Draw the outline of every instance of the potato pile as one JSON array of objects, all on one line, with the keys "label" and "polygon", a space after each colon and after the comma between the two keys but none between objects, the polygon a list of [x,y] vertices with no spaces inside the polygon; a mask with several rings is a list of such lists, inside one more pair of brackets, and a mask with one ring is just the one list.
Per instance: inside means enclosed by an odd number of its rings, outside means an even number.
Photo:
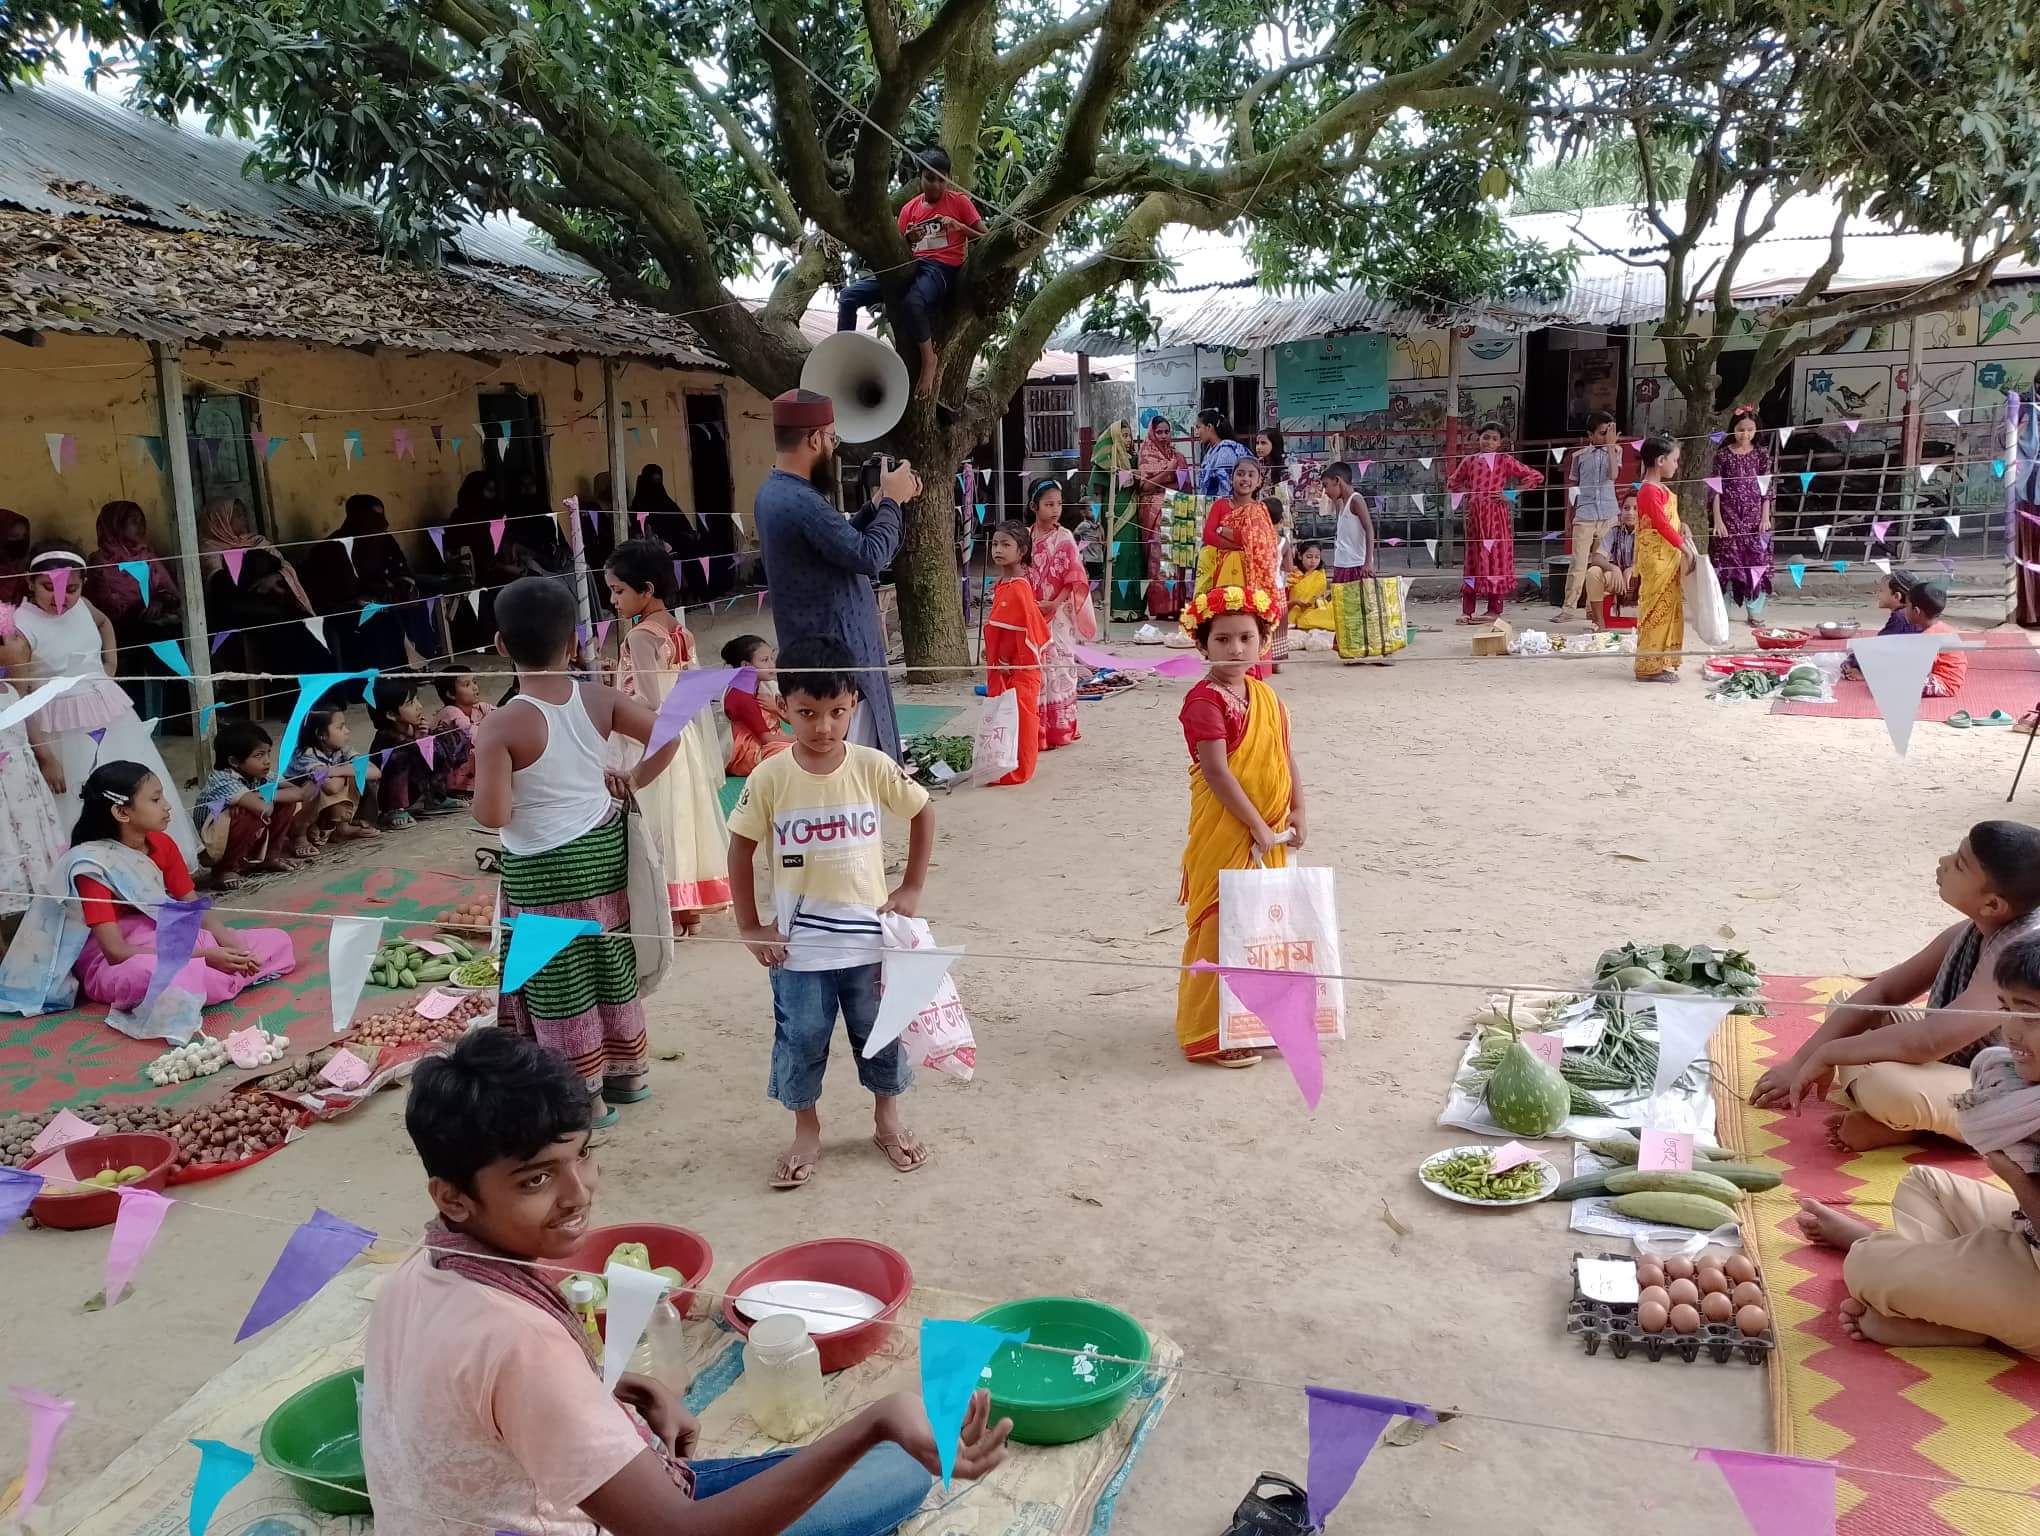
[{"label": "potato pile", "polygon": [[[103,1126],[107,1132],[168,1132],[175,1116],[168,1108],[152,1105],[133,1105],[116,1109],[109,1105],[90,1105],[75,1112]],[[32,1141],[58,1113],[51,1109],[29,1114],[16,1115],[0,1121],[0,1166],[23,1167],[34,1155]]]},{"label": "potato pile", "polygon": [[465,1031],[469,1021],[494,1009],[494,999],[481,993],[463,998],[445,1018],[436,1021],[424,1019],[412,1008],[393,1009],[376,1013],[358,1021],[350,1035],[352,1041],[366,1044],[395,1045],[426,1043],[458,1039]]},{"label": "potato pile", "polygon": [[461,932],[487,934],[493,929],[496,904],[493,895],[464,901],[450,909],[439,921],[438,926],[443,929]]},{"label": "potato pile", "polygon": [[278,1145],[298,1122],[301,1110],[262,1093],[234,1094],[214,1105],[192,1109],[170,1129],[179,1146],[178,1167],[236,1161]]},{"label": "potato pile", "polygon": [[255,1087],[264,1092],[283,1094],[304,1094],[325,1086],[319,1082],[319,1073],[333,1056],[338,1047],[329,1045],[313,1052],[306,1057],[258,1080]]}]

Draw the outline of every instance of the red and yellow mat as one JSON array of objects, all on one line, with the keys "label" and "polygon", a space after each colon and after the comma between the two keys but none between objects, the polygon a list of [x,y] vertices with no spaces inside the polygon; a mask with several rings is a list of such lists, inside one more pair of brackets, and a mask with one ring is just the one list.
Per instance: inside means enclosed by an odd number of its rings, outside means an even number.
[{"label": "red and yellow mat", "polygon": [[1780,1346],[1770,1361],[1776,1451],[1981,1486],[1960,1488],[1897,1477],[1840,1477],[1838,1536],[2003,1536],[2040,1531],[2040,1501],[1985,1489],[2040,1489],[2040,1364],[1997,1349],[1890,1350],[1853,1341],[1840,1328],[1835,1311],[1844,1294],[1839,1253],[1807,1243],[1794,1220],[1799,1195],[1859,1207],[1872,1221],[1889,1222],[1889,1203],[1909,1164],[1923,1162],[1987,1177],[1982,1161],[1956,1146],[1849,1154],[1829,1145],[1826,1106],[1811,1106],[1798,1115],[1749,1108],[1746,1098],[1761,1073],[1813,1033],[1831,1000],[1857,984],[1850,979],[1765,977],[1765,994],[1781,1000],[1768,1018],[1733,1017],[1713,1048],[1721,1101],[1718,1138],[1737,1153],[1783,1168],[1785,1187],[1751,1201],[1755,1243],[1768,1285]]}]

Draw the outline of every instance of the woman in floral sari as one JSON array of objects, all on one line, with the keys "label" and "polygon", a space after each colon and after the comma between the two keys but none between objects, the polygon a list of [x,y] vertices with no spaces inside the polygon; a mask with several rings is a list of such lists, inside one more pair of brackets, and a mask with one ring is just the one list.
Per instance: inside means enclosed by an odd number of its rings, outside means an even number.
[{"label": "woman in floral sari", "polygon": [[1159,617],[1173,613],[1177,605],[1172,584],[1162,578],[1162,523],[1166,495],[1186,487],[1188,462],[1173,446],[1171,422],[1159,413],[1150,422],[1147,433],[1139,445],[1135,478],[1140,567],[1146,583],[1145,604],[1148,615]]},{"label": "woman in floral sari", "polygon": [[1681,527],[1676,497],[1668,488],[1679,468],[1680,448],[1674,440],[1652,436],[1641,449],[1643,481],[1636,500],[1638,520],[1636,555],[1640,586],[1634,674],[1638,681],[1673,683],[1677,682],[1685,629],[1681,577],[1695,563]]},{"label": "woman in floral sari", "polygon": [[1043,677],[1040,707],[1046,748],[1051,750],[1078,741],[1077,696],[1081,672],[1074,655],[1077,644],[1095,641],[1097,631],[1088,578],[1074,536],[1061,525],[1062,493],[1060,482],[1050,479],[1036,482],[1029,495],[1033,557],[1028,573],[1041,611],[1048,621],[1049,643],[1042,659]]}]

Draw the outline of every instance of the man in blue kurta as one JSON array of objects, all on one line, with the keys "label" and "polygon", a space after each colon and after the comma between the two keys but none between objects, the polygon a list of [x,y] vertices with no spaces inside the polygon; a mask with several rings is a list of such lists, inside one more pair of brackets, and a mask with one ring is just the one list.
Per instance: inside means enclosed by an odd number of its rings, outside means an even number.
[{"label": "man in blue kurta", "polygon": [[754,501],[757,533],[780,646],[811,635],[832,636],[851,650],[863,699],[853,721],[851,739],[900,758],[899,732],[886,671],[886,644],[876,602],[875,583],[898,549],[902,533],[902,502],[913,498],[920,482],[904,460],[881,477],[877,497],[853,518],[845,518],[818,487],[836,485],[838,441],[830,398],[804,390],[792,390],[772,402],[776,464]]}]

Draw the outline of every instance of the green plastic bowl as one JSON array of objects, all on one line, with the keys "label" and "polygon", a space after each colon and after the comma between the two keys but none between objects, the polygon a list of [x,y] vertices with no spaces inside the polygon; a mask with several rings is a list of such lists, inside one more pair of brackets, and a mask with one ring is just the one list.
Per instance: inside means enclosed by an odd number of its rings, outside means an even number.
[{"label": "green plastic bowl", "polygon": [[1069,1355],[1008,1345],[992,1358],[990,1384],[993,1420],[1006,1416],[1013,1421],[1012,1440],[1030,1445],[1058,1445],[1087,1439],[1112,1424],[1144,1377],[1152,1346],[1146,1332],[1133,1316],[1099,1301],[1070,1297],[1039,1297],[1005,1303],[981,1313],[973,1321],[1007,1332],[1029,1332],[1030,1343],[1079,1352],[1092,1345],[1098,1354],[1139,1361],[1138,1365],[1100,1362],[1088,1380],[1074,1369],[1076,1362]]},{"label": "green plastic bowl", "polygon": [[364,1375],[361,1367],[324,1377],[299,1391],[274,1410],[263,1426],[260,1441],[262,1459],[290,1481],[302,1499],[316,1510],[334,1515],[365,1515],[371,1512],[361,1447],[358,1393]]}]

